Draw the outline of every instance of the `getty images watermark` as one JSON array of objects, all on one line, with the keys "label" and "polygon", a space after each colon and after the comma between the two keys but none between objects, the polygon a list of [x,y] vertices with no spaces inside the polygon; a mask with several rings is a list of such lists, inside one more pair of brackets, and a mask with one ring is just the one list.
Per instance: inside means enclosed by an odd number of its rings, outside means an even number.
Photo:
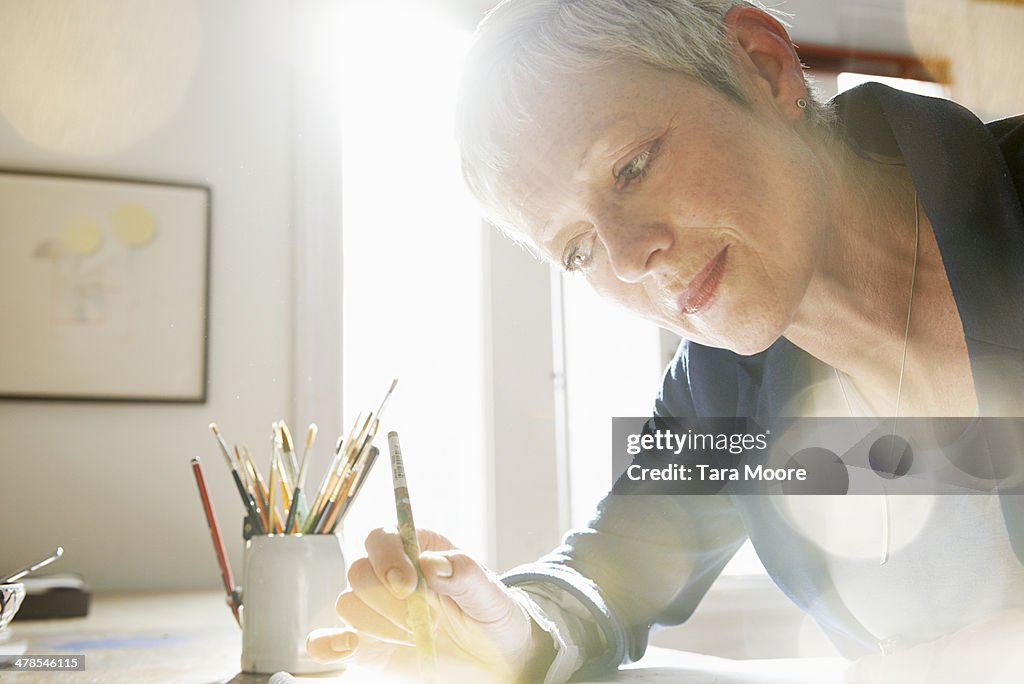
[{"label": "getty images watermark", "polygon": [[785,419],[632,417],[613,419],[613,492],[619,494],[757,494],[840,495],[877,494],[882,483],[887,494],[955,494],[1024,493],[1024,418],[789,418]]}]

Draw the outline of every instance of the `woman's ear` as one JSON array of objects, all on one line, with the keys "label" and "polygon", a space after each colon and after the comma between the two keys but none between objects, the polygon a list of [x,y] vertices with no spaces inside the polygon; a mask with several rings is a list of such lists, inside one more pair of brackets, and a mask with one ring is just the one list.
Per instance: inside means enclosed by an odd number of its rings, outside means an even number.
[{"label": "woman's ear", "polygon": [[727,35],[733,48],[735,64],[742,82],[773,103],[776,109],[787,118],[794,120],[800,118],[808,96],[802,68],[798,56],[785,28],[769,14],[750,6],[734,6],[727,13],[724,20]]}]

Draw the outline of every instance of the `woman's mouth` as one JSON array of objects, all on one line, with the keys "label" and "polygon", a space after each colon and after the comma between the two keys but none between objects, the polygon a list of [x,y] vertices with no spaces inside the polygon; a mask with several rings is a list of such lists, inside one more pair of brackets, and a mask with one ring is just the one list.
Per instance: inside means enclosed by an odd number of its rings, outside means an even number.
[{"label": "woman's mouth", "polygon": [[710,303],[715,294],[724,274],[728,246],[726,246],[697,273],[677,299],[680,310],[687,315],[698,313]]}]

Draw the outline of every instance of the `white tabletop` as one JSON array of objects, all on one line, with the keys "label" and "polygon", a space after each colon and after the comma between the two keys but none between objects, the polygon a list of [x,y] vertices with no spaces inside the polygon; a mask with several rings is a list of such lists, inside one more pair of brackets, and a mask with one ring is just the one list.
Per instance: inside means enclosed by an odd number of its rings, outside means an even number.
[{"label": "white tabletop", "polygon": [[[37,682],[101,682],[105,684],[161,682],[180,684],[265,684],[268,676],[240,674],[241,633],[225,604],[222,594],[214,592],[186,592],[178,593],[100,595],[94,598],[89,617],[63,620],[13,622],[8,641],[0,646],[0,652],[22,649],[31,655],[84,654],[87,668],[83,672],[43,673],[0,671],[0,680],[14,684]],[[627,665],[601,682],[659,682],[677,684],[841,684],[845,661],[834,659],[731,660],[652,647],[640,663]],[[354,671],[326,677],[300,678],[301,682],[352,684],[362,681],[380,682],[380,675],[365,675]]]}]

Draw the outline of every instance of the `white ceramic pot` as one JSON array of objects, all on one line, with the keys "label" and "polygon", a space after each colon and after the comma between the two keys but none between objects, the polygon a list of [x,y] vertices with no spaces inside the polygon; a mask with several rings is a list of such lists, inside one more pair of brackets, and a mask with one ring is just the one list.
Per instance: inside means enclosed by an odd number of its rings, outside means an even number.
[{"label": "white ceramic pot", "polygon": [[246,544],[241,598],[242,602],[243,644],[241,667],[243,672],[272,673],[283,670],[296,674],[324,672],[338,669],[338,665],[319,663],[308,656],[305,647],[306,637],[313,629],[343,626],[334,609],[337,598],[346,586],[346,570],[339,537],[331,534],[317,535],[261,535],[252,537]]}]

